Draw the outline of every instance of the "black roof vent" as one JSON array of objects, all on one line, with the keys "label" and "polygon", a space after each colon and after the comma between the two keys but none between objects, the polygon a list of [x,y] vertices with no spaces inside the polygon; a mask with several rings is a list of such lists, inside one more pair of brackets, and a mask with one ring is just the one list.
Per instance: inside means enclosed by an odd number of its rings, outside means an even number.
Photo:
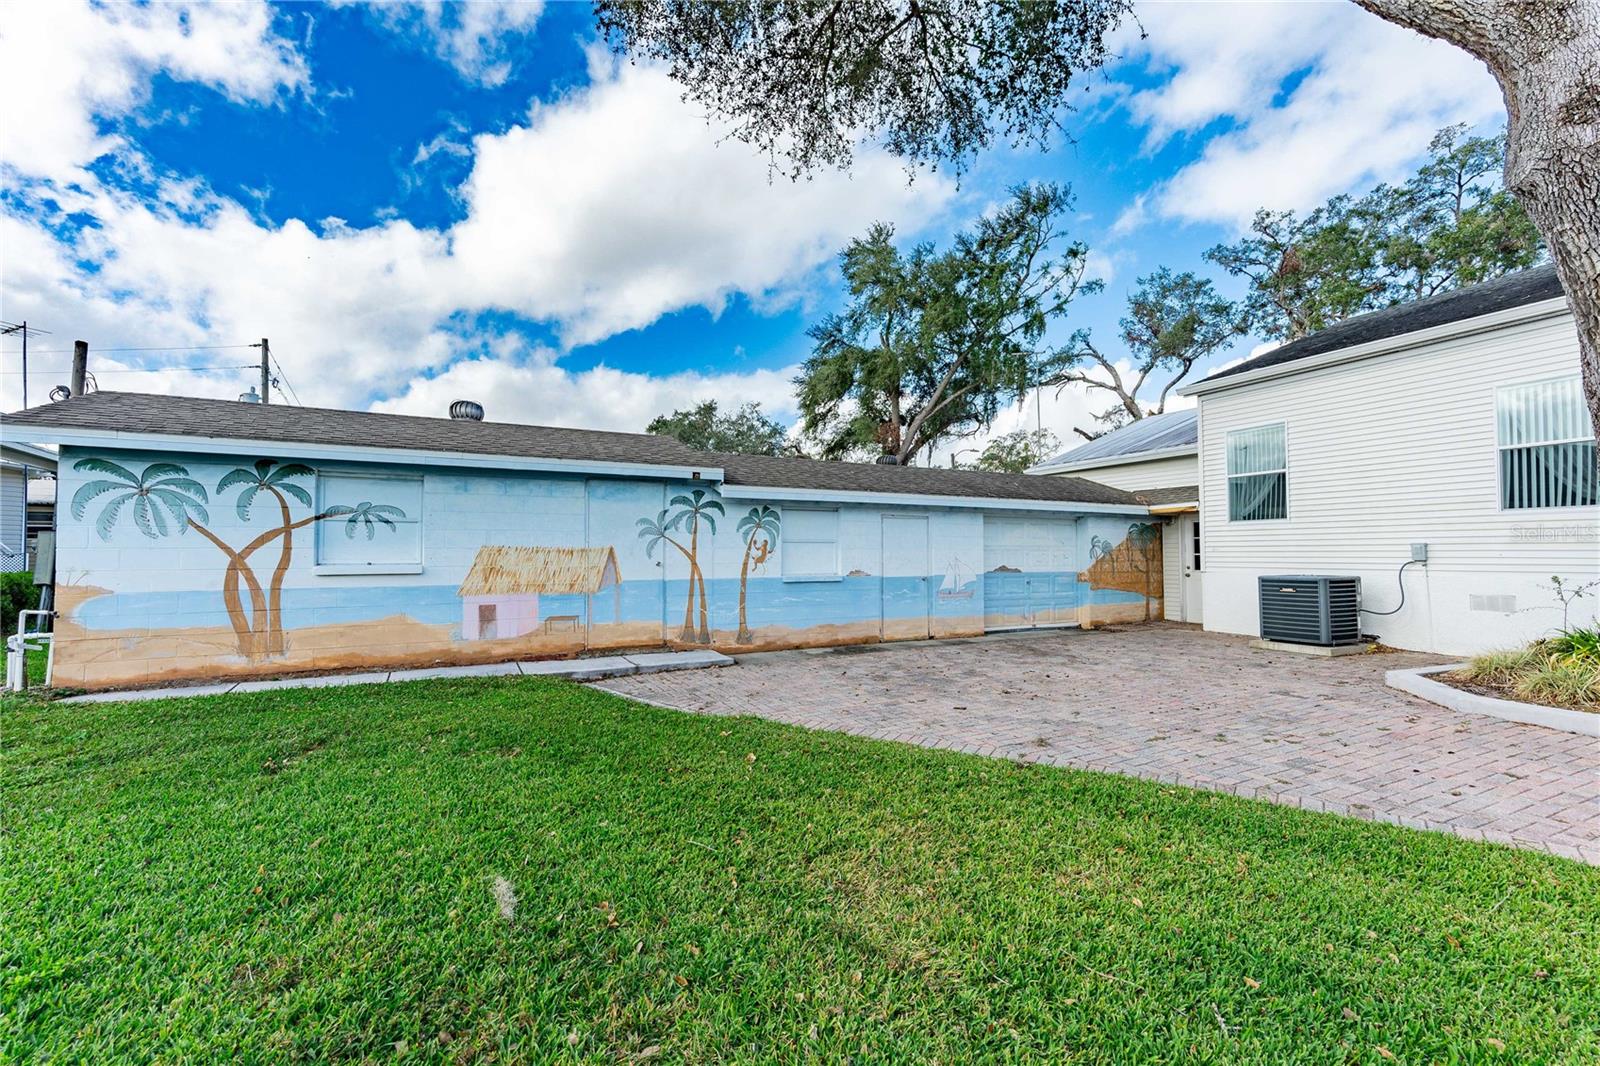
[{"label": "black roof vent", "polygon": [[454,401],[449,408],[450,419],[459,420],[483,421],[484,417],[483,407],[477,402],[463,399]]}]

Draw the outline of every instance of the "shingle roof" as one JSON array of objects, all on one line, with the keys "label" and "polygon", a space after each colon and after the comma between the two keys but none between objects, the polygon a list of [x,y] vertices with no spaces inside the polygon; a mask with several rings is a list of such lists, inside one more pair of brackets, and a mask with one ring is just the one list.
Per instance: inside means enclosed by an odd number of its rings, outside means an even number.
[{"label": "shingle roof", "polygon": [[285,444],[348,446],[564,460],[723,468],[727,484],[805,489],[1091,503],[1140,506],[1132,494],[1077,478],[1020,475],[702,452],[669,437],[493,422],[484,422],[120,392],[95,392],[5,416],[7,426],[68,430],[77,429],[259,441]]},{"label": "shingle roof", "polygon": [[1563,296],[1563,289],[1553,264],[1545,264],[1406,304],[1349,318],[1305,337],[1290,342],[1205,378],[1203,384],[1265,367],[1279,365],[1323,353],[1350,347]]},{"label": "shingle roof", "polygon": [[1153,507],[1198,502],[1199,497],[1197,485],[1136,490],[1135,494],[1140,500]]},{"label": "shingle roof", "polygon": [[1051,458],[1034,468],[1042,472],[1053,468],[1085,462],[1135,457],[1141,453],[1197,446],[1197,419],[1195,410],[1191,409],[1147,416]]}]

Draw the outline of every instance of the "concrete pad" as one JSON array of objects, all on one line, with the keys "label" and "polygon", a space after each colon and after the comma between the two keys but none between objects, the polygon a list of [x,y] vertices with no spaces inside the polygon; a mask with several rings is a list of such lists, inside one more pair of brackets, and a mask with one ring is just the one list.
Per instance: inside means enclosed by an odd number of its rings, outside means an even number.
[{"label": "concrete pad", "polygon": [[550,676],[579,681],[631,675],[639,672],[639,668],[627,658],[620,656],[607,656],[583,659],[526,661],[518,664],[524,674],[535,676]]},{"label": "concrete pad", "polygon": [[270,680],[240,682],[233,691],[240,693],[270,691],[285,689],[331,687],[383,683],[389,680],[390,674],[386,672],[377,672],[295,677]]},{"label": "concrete pad", "polygon": [[387,679],[392,682],[432,679],[518,675],[522,672],[515,662],[443,667],[390,672]]},{"label": "concrete pad", "polygon": [[1254,649],[1285,652],[1289,653],[1328,658],[1367,654],[1371,646],[1368,642],[1340,645],[1312,645],[1260,639],[1250,641],[1249,646]]},{"label": "concrete pad", "polygon": [[638,667],[638,673],[644,674],[683,669],[695,669],[733,665],[735,660],[728,656],[708,649],[674,652],[628,654],[624,657]]},{"label": "concrete pad", "polygon": [[76,703],[131,702],[219,695],[231,692],[237,686],[235,681],[220,684],[127,691],[96,692],[67,698],[56,702],[67,704]]}]

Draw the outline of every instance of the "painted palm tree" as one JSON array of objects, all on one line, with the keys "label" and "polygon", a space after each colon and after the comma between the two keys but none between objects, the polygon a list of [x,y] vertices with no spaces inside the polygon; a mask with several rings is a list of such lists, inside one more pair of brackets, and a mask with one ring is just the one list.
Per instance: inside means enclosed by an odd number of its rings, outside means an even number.
[{"label": "painted palm tree", "polygon": [[[239,553],[242,559],[247,559],[259,548],[276,538],[281,538],[278,561],[269,583],[268,600],[264,619],[252,627],[264,645],[257,650],[270,655],[283,653],[284,639],[281,617],[282,586],[292,561],[293,545],[292,530],[296,527],[289,501],[290,497],[309,508],[314,506],[311,495],[303,488],[290,482],[294,478],[314,477],[314,470],[302,464],[282,464],[270,459],[259,459],[251,469],[237,468],[227,473],[219,480],[216,491],[218,496],[234,487],[243,487],[235,503],[240,520],[249,521],[251,506],[264,493],[277,501],[281,518],[279,527],[264,533]],[[304,525],[317,520],[317,515],[298,523]],[[231,569],[225,580],[238,580]]]},{"label": "painted palm tree", "polygon": [[670,505],[681,508],[669,521],[669,528],[685,527],[690,539],[689,552],[691,567],[690,599],[692,604],[698,586],[699,627],[697,637],[699,643],[709,644],[711,640],[706,584],[698,559],[698,548],[700,528],[703,523],[713,537],[716,531],[716,521],[713,513],[726,516],[725,509],[716,492],[697,488],[690,493],[676,496],[669,501]]},{"label": "painted palm tree", "polygon": [[747,592],[748,576],[752,561],[758,551],[756,544],[760,543],[758,563],[764,562],[779,539],[781,520],[780,512],[769,506],[751,507],[736,527],[745,544],[740,575],[739,610],[738,630],[736,639],[738,643],[747,644],[753,642],[753,634],[747,625]]},{"label": "painted palm tree", "polygon": [[1160,539],[1160,530],[1155,524],[1135,522],[1128,527],[1127,542],[1139,552],[1142,560],[1144,573],[1144,621],[1151,620],[1154,571],[1159,561]]},{"label": "painted palm tree", "polygon": [[1100,559],[1110,557],[1112,561],[1107,564],[1109,568],[1113,567],[1115,562],[1114,553],[1114,546],[1109,540],[1095,534],[1091,539],[1089,553],[1091,563]]},{"label": "painted palm tree", "polygon": [[75,463],[74,470],[109,475],[106,479],[88,480],[74,494],[70,509],[74,518],[82,520],[90,502],[108,495],[95,522],[100,539],[109,541],[122,514],[127,511],[141,534],[153,539],[194,529],[228,557],[228,575],[223,583],[225,605],[242,653],[252,654],[254,646],[253,628],[240,597],[241,574],[245,575],[254,613],[264,620],[267,605],[261,588],[236,551],[205,526],[210,520],[205,504],[210,500],[204,487],[190,477],[186,467],[168,462],[149,464],[139,475],[119,464],[102,458],[86,458]]},{"label": "painted palm tree", "polygon": [[[405,517],[400,508],[364,502],[354,507],[337,505],[295,520],[289,500],[312,506],[311,494],[288,480],[315,474],[309,467],[266,460],[255,463],[253,470],[233,469],[219,481],[216,493],[243,486],[235,507],[241,519],[249,522],[251,504],[264,492],[279,503],[281,522],[237,550],[208,528],[207,490],[178,463],[152,463],[140,474],[106,459],[88,458],[75,463],[75,470],[109,475],[86,483],[75,492],[70,510],[75,518],[82,519],[90,502],[108,495],[95,524],[102,539],[109,540],[121,515],[127,512],[141,533],[152,539],[194,530],[223,552],[228,561],[222,588],[224,603],[241,655],[253,660],[284,651],[281,611],[282,584],[292,558],[292,531],[328,518],[344,517],[347,537],[364,528],[371,540],[380,526],[395,528],[393,518]],[[249,561],[254,553],[281,537],[284,543],[269,588],[264,590]],[[249,599],[249,610],[245,606],[241,586]]]},{"label": "painted palm tree", "polygon": [[691,578],[684,620],[679,639],[687,643],[694,640],[693,612],[696,566],[689,549],[671,536],[673,523],[668,509],[662,509],[655,518],[642,518],[637,521],[638,537],[645,541],[647,558],[652,558],[656,548],[663,544],[669,545],[678,551],[689,564]]}]

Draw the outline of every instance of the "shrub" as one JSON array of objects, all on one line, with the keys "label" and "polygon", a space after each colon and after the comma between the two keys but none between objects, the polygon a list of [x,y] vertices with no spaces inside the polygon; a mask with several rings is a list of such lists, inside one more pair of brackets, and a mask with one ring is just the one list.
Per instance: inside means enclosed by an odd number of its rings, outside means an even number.
[{"label": "shrub", "polygon": [[39,587],[34,586],[32,572],[0,573],[0,627],[7,637],[16,631],[18,615],[22,610],[36,609],[39,605]]},{"label": "shrub", "polygon": [[1501,686],[1510,684],[1525,671],[1536,667],[1541,660],[1536,651],[1530,647],[1490,652],[1474,657],[1460,673],[1465,679],[1478,684]]},{"label": "shrub", "polygon": [[1540,664],[1520,675],[1511,686],[1516,695],[1533,701],[1585,708],[1600,706],[1600,668],[1551,655]]},{"label": "shrub", "polygon": [[1543,647],[1553,655],[1575,666],[1586,666],[1600,671],[1600,626],[1569,628],[1557,636],[1543,642]]}]

